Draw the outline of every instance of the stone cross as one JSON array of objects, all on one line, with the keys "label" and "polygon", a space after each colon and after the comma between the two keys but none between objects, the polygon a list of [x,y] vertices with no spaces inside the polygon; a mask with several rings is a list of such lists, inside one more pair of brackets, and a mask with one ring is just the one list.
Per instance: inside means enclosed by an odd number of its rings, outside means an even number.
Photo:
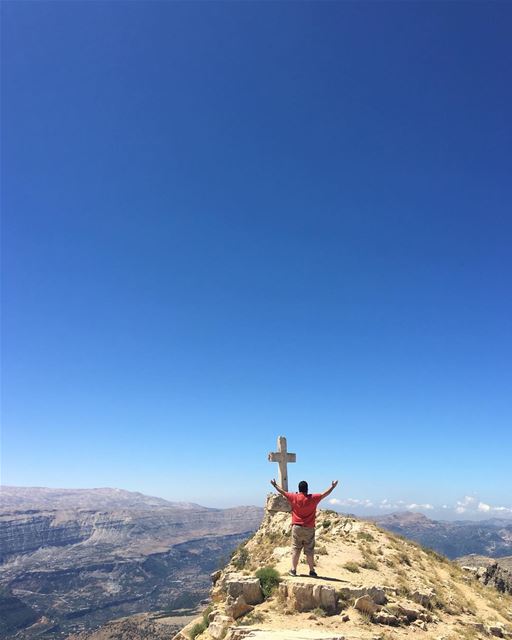
[{"label": "stone cross", "polygon": [[287,453],[287,442],[285,436],[279,436],[277,440],[277,452],[272,452],[268,454],[268,460],[272,462],[277,462],[279,466],[278,484],[283,491],[288,491],[287,463],[296,463],[296,453]]}]

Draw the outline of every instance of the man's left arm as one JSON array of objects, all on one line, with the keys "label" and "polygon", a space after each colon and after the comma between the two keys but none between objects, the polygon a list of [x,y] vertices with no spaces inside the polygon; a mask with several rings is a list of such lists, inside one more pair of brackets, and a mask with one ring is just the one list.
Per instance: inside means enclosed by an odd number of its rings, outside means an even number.
[{"label": "man's left arm", "polygon": [[322,500],[326,497],[335,489],[338,484],[338,480],[334,480],[336,481],[332,481],[331,487],[321,494],[320,499],[321,500]]}]

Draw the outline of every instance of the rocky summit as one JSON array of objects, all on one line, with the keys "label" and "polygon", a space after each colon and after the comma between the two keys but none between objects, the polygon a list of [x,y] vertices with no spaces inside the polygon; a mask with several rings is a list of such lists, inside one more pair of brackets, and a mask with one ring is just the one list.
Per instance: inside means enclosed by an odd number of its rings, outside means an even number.
[{"label": "rocky summit", "polygon": [[512,638],[512,597],[482,584],[475,575],[437,553],[380,528],[374,523],[320,509],[317,517],[315,559],[318,578],[309,578],[307,565],[301,560],[296,576],[289,575],[291,514],[277,510],[273,499],[259,529],[249,540],[240,546],[228,565],[214,574],[210,607],[175,635],[175,640],[336,640],[399,640],[407,638],[437,640],[462,640],[493,638]]}]

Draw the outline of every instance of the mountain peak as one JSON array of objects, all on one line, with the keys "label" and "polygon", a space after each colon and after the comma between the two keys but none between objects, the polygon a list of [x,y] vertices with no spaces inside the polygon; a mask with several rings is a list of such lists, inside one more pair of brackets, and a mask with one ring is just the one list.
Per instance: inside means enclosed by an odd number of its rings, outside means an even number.
[{"label": "mountain peak", "polygon": [[[214,574],[211,607],[203,617],[186,626],[174,640],[240,640],[246,637],[256,640],[277,640],[328,639],[363,640],[417,638],[419,633],[429,639],[482,638],[489,634],[512,639],[512,598],[485,587],[455,564],[436,553],[381,529],[371,522],[322,510],[317,514],[315,560],[318,577],[309,578],[307,565],[300,562],[296,576],[289,575],[291,518],[289,513],[267,511],[261,526],[251,539],[240,546],[225,569]],[[420,514],[404,514],[414,518]]]}]

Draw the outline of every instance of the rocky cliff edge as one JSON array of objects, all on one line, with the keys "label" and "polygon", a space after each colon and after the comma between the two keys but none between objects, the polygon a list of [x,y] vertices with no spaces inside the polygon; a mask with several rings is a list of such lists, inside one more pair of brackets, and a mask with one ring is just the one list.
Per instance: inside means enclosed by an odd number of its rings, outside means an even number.
[{"label": "rocky cliff edge", "polygon": [[[327,510],[320,510],[317,517],[315,560],[318,578],[309,578],[307,565],[300,561],[296,577],[289,576],[291,524],[290,514],[280,510],[279,500],[270,496],[262,525],[251,538],[239,547],[226,567],[212,576],[211,604],[200,617],[191,622],[176,635],[174,640],[355,640],[398,640],[409,638],[440,640],[482,639],[495,637],[512,638],[512,598],[480,583],[478,579],[438,554],[381,529],[374,524]],[[261,579],[255,574],[267,567]]]}]

